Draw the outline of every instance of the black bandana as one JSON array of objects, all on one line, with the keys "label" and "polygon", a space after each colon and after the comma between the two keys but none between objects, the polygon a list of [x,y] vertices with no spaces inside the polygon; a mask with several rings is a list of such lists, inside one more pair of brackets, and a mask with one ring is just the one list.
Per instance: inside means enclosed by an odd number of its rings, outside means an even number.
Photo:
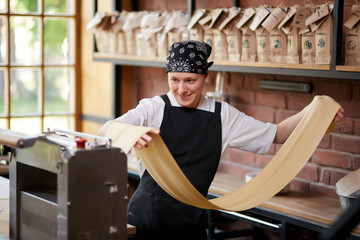
[{"label": "black bandana", "polygon": [[171,45],[167,59],[166,66],[167,68],[166,73],[171,72],[182,72],[202,74],[208,74],[208,67],[212,66],[213,62],[206,62],[211,53],[212,47],[206,43],[192,40],[187,40],[185,41],[177,42]]}]

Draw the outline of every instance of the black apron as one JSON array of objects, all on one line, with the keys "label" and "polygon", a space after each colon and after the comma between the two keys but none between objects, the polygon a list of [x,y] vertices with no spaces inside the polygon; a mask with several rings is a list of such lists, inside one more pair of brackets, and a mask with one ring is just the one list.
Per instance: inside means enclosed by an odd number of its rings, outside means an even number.
[{"label": "black apron", "polygon": [[[178,107],[171,106],[169,99],[167,95],[162,95],[165,105],[163,120],[161,126],[161,136],[167,147],[178,164],[184,173],[197,190],[205,196],[216,172],[219,163],[221,152],[221,119],[220,115],[221,107],[221,103],[216,102],[215,107],[215,113],[192,108]],[[128,207],[128,222],[136,227],[136,239],[192,239],[197,240],[206,239],[206,210],[197,208],[183,203],[173,198],[164,191],[153,179],[146,170],[141,178],[139,186],[132,197]]]}]

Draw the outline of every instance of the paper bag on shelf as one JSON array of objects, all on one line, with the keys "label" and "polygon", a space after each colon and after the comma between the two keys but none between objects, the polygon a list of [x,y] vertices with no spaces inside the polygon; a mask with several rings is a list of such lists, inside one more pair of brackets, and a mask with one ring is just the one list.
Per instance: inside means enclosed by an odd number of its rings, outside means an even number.
[{"label": "paper bag on shelf", "polygon": [[270,40],[271,46],[270,44],[271,58],[271,62],[280,63],[286,63],[287,61],[287,35],[280,29],[275,28],[275,29],[270,32]]},{"label": "paper bag on shelf", "polygon": [[333,5],[323,4],[324,5],[315,6],[312,14],[305,19],[305,25],[311,29],[311,32],[315,32],[315,64],[330,64],[331,60],[331,48],[332,28],[333,30],[332,21],[332,11]]},{"label": "paper bag on shelf", "polygon": [[316,53],[315,48],[315,33],[309,31],[301,35],[301,42],[302,50],[301,48],[302,56],[302,63],[307,64],[314,64],[315,62],[315,57]]},{"label": "paper bag on shelf", "polygon": [[157,33],[162,32],[165,26],[168,14],[166,12],[162,12],[152,11],[154,12],[149,12],[145,14],[142,18],[140,26],[141,26],[140,30],[137,35],[138,44],[137,42],[138,48],[137,55],[142,56],[150,57],[154,58],[158,56],[158,38]]},{"label": "paper bag on shelf", "polygon": [[200,25],[199,20],[206,15],[207,11],[206,9],[196,9],[187,27],[187,31],[188,30],[190,35],[189,37],[191,40],[202,41],[204,40],[204,30],[202,26]]},{"label": "paper bag on shelf", "polygon": [[228,9],[219,8],[217,9],[212,10],[212,20],[210,25],[209,26],[213,33],[213,46],[214,59],[217,60],[227,60],[227,43],[226,36],[223,30],[219,28],[222,23],[227,17],[229,13]]},{"label": "paper bag on shelf", "polygon": [[233,7],[234,8],[229,8],[229,13],[227,18],[223,22],[220,26],[219,29],[224,31],[226,37],[227,45],[227,51],[228,59],[226,60],[233,61],[240,61],[241,57],[241,32],[235,25],[238,20],[241,16],[240,14],[241,8],[237,8]]},{"label": "paper bag on shelf", "polygon": [[112,26],[112,31],[115,35],[115,45],[116,45],[115,49],[115,53],[122,54],[126,54],[126,41],[125,34],[122,29],[127,17],[127,11],[122,11],[119,16],[116,20],[114,24]]},{"label": "paper bag on shelf", "polygon": [[331,13],[324,22],[315,32],[316,52],[315,63],[318,64],[330,64],[331,62],[331,49],[332,41],[333,19]]},{"label": "paper bag on shelf", "polygon": [[96,47],[98,52],[110,52],[110,44],[109,40],[113,37],[109,36],[112,34],[111,29],[111,27],[112,23],[111,23],[113,15],[105,13],[96,13],[93,19],[87,24],[87,28],[88,30],[93,29],[95,39]]},{"label": "paper bag on shelf", "polygon": [[262,27],[258,27],[255,32],[256,36],[257,54],[258,63],[259,62],[270,62],[271,60],[271,53],[270,38],[270,34],[266,29]]},{"label": "paper bag on shelf", "polygon": [[286,35],[287,47],[286,62],[289,63],[293,64],[297,64],[301,63],[301,58],[300,60],[301,52],[301,37],[299,33],[299,28],[292,25],[297,9],[298,6],[292,6],[294,7],[290,7],[285,18],[284,18],[278,26],[278,29],[281,29]]},{"label": "paper bag on shelf", "polygon": [[188,17],[186,13],[182,11],[172,11],[165,26],[164,32],[168,34],[168,46],[171,46],[173,43],[181,41],[187,38],[182,36],[187,32],[187,17]]},{"label": "paper bag on shelf", "polygon": [[157,52],[157,57],[165,59],[167,57],[168,53],[168,47],[169,49],[168,42],[168,35],[165,31],[165,26],[170,16],[170,13],[167,11],[165,11],[161,13],[163,15],[164,21],[160,26],[159,32],[158,30],[156,33]]},{"label": "paper bag on shelf", "polygon": [[360,5],[354,5],[352,8],[352,13],[350,17],[346,20],[344,24],[345,28],[344,27],[345,45],[345,65],[354,66],[360,66]]},{"label": "paper bag on shelf", "polygon": [[282,30],[277,28],[276,26],[280,23],[280,21],[286,17],[287,8],[285,7],[276,7],[278,8],[271,9],[271,12],[261,25],[270,35],[269,34],[270,52],[271,62],[284,63],[286,63],[287,51],[286,39],[286,35]]},{"label": "paper bag on shelf", "polygon": [[256,36],[255,32],[250,29],[249,26],[245,25],[242,28],[241,26],[242,36],[242,48],[241,61],[248,62],[256,62],[257,60],[257,51]]},{"label": "paper bag on shelf", "polygon": [[137,39],[136,37],[140,29],[141,20],[144,15],[147,12],[143,11],[139,11],[141,12],[129,12],[127,16],[126,20],[122,28],[125,34],[126,46],[126,54],[131,55],[136,55],[137,53]]},{"label": "paper bag on shelf", "polygon": [[[213,15],[220,14],[222,10],[218,9],[216,10],[207,11],[206,15],[202,17],[199,21],[199,23],[202,27],[204,30],[204,32],[203,41],[210,45],[214,50],[214,31],[212,27],[214,23],[213,18],[217,19],[215,18],[218,18]],[[215,51],[213,50],[209,58],[208,57],[209,61],[211,61],[215,59]]]},{"label": "paper bag on shelf", "polygon": [[241,61],[249,62],[253,62],[257,61],[257,54],[256,37],[255,32],[250,29],[249,27],[251,23],[250,19],[255,16],[256,11],[252,8],[246,8],[241,14],[240,18],[236,24],[236,26],[240,31],[241,29]]}]

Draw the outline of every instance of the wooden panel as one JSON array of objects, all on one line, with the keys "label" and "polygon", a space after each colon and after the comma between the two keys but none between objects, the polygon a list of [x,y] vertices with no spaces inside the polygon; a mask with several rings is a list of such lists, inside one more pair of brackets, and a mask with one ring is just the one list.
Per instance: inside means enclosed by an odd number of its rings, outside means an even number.
[{"label": "wooden panel", "polygon": [[[112,86],[113,77],[112,72],[112,64],[108,63],[94,62],[92,55],[94,47],[93,34],[92,30],[86,30],[86,25],[94,17],[94,6],[93,1],[82,0],[81,8],[81,49],[82,47],[81,56],[81,90],[82,104],[81,108],[83,114],[108,118],[112,117],[112,102],[113,98],[112,95],[113,91]],[[98,2],[98,11],[107,12],[112,11],[112,0],[103,0]],[[84,127],[82,131],[86,132]]]},{"label": "wooden panel", "polygon": [[82,124],[82,128],[83,132],[91,134],[93,134],[97,135],[99,130],[102,125],[102,124],[89,121],[83,121]]},{"label": "wooden panel", "polygon": [[123,114],[134,107],[134,88],[135,90],[134,83],[134,68],[129,66],[122,66],[121,77],[121,114]]}]

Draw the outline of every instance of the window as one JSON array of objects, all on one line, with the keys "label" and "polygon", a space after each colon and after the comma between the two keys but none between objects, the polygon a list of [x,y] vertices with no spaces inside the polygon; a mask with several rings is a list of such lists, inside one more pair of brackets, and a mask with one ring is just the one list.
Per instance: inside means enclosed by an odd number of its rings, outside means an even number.
[{"label": "window", "polygon": [[77,54],[75,50],[77,36],[75,6],[76,0],[0,0],[0,128],[26,133],[40,133],[48,128],[56,128],[70,130],[75,130],[76,115],[77,111],[75,102],[76,90],[76,79],[77,73],[76,64]]}]

